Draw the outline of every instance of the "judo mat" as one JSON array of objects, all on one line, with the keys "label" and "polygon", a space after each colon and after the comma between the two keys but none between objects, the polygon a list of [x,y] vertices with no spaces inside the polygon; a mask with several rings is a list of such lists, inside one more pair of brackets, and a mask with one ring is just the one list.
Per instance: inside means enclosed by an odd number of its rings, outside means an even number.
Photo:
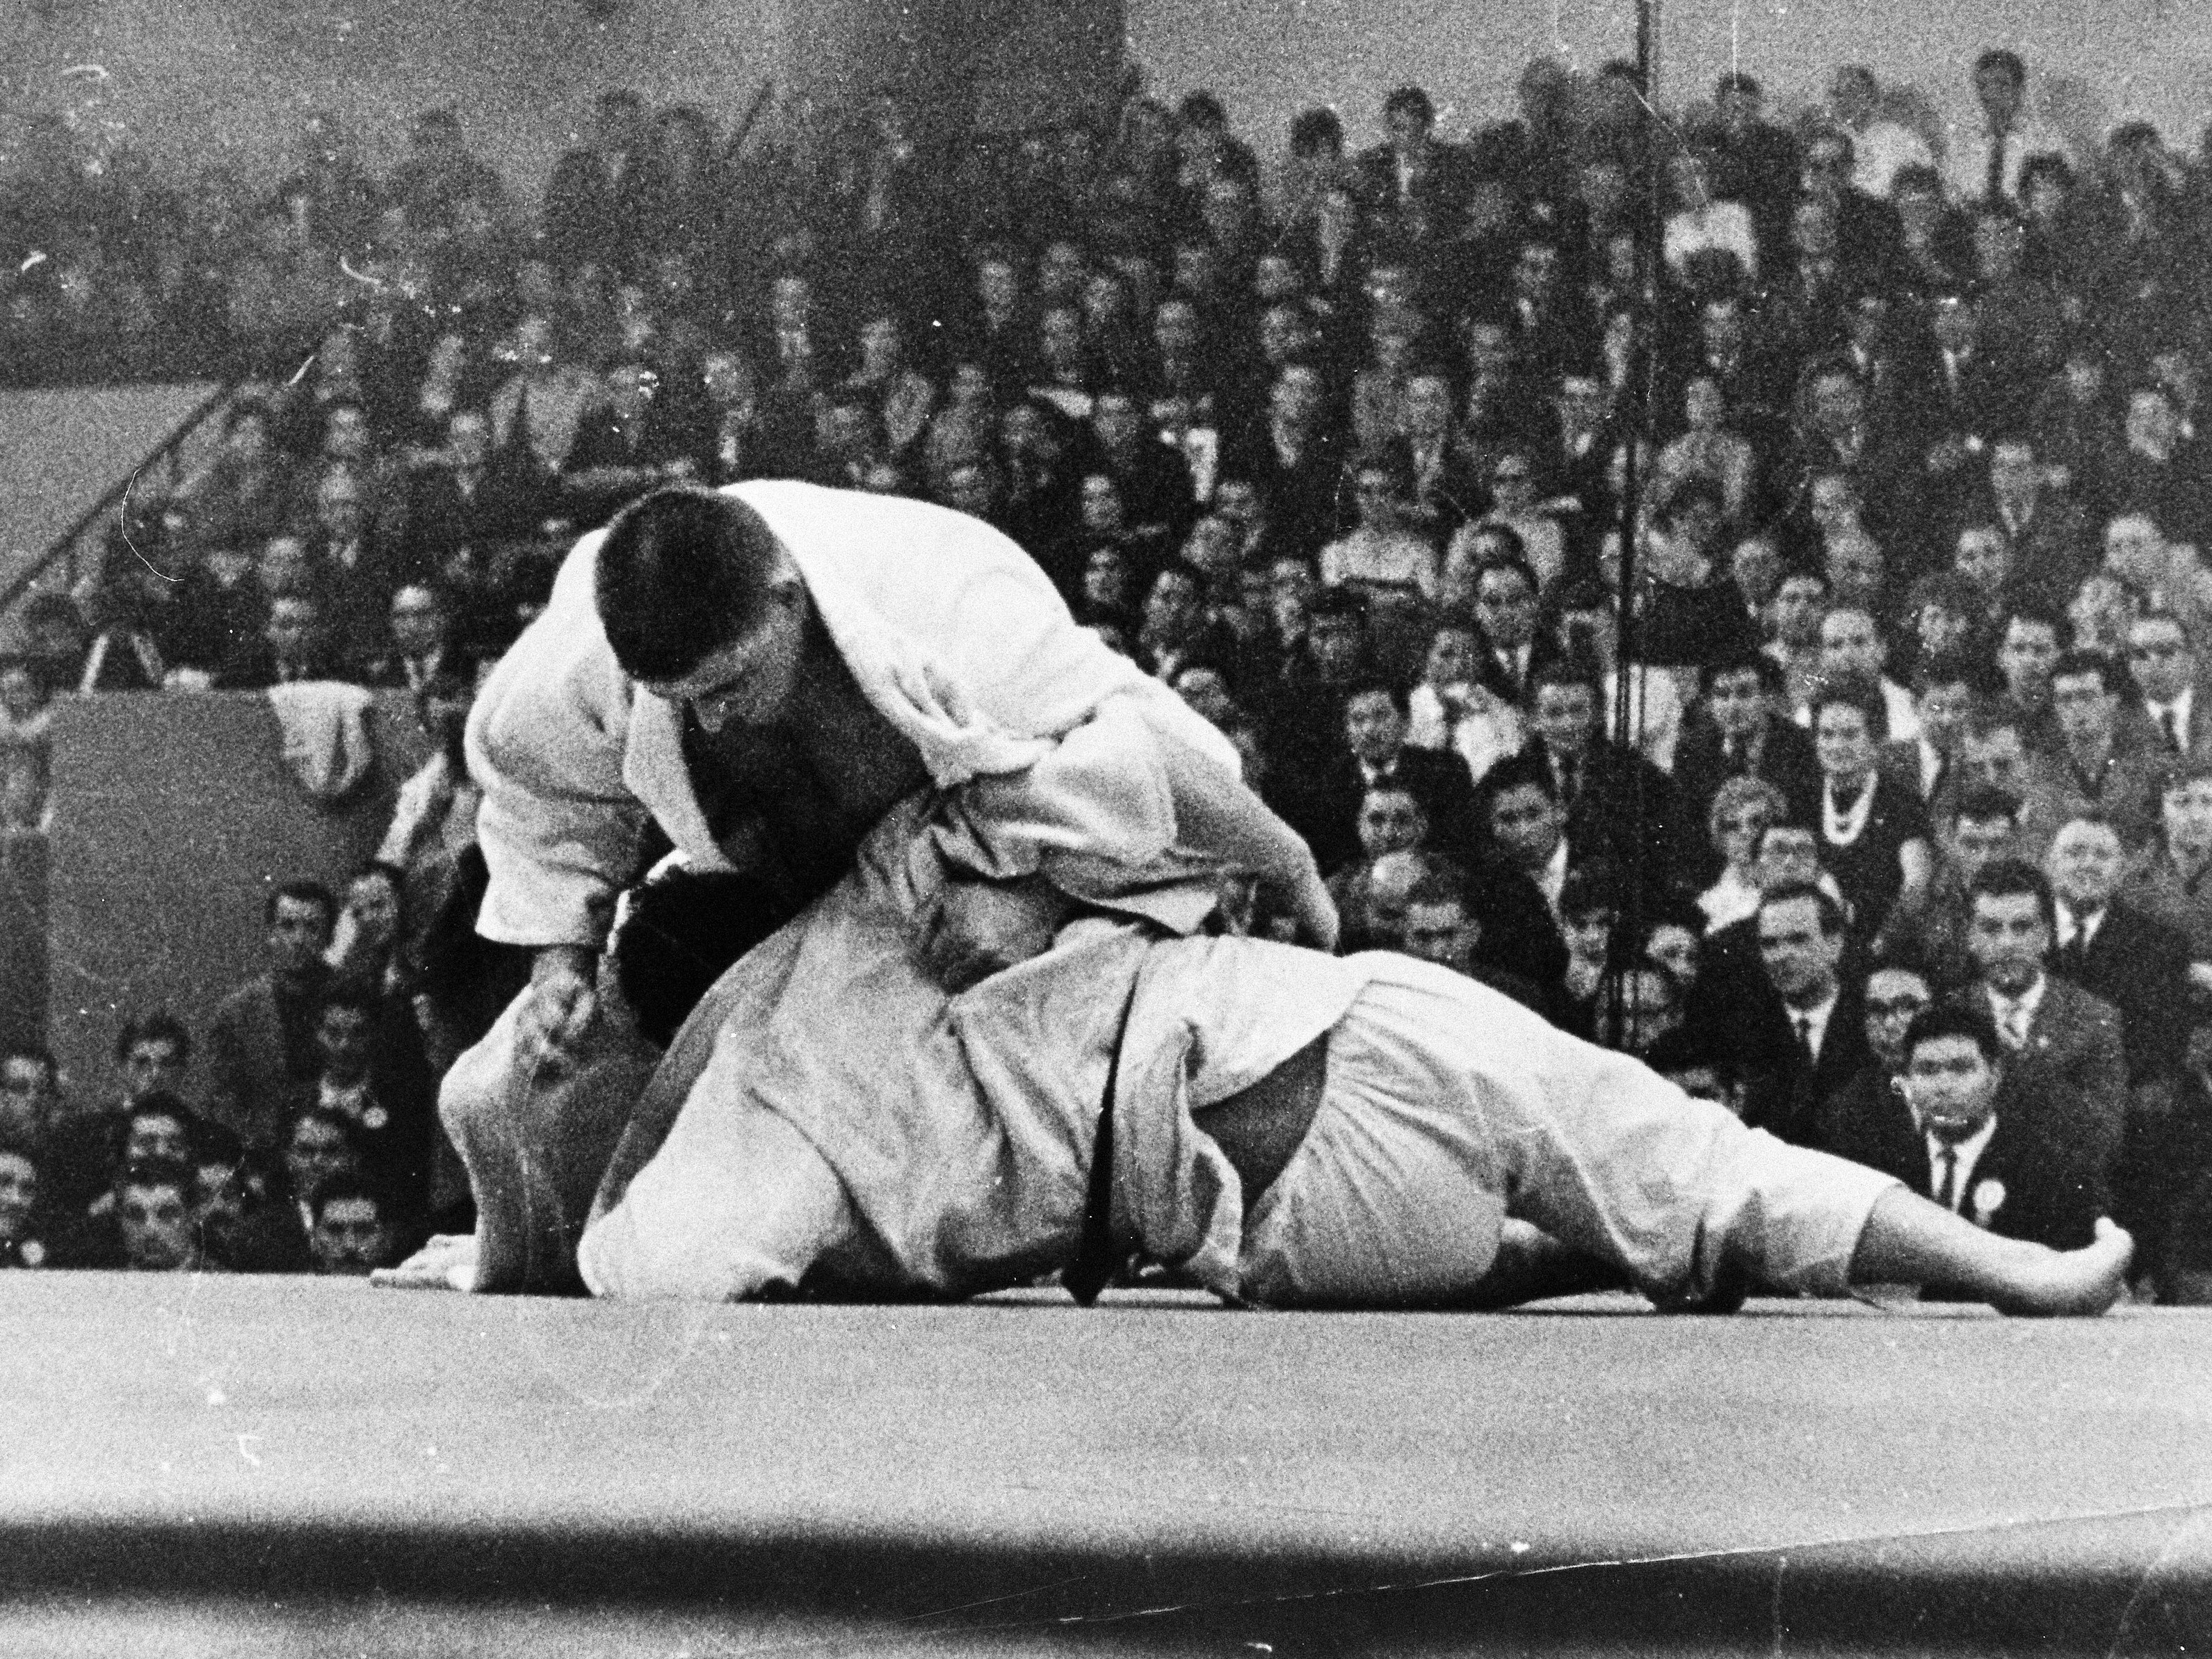
[{"label": "judo mat", "polygon": [[2196,1653],[2212,1639],[2212,1314],[2134,1309],[2095,1322],[2007,1322],[1981,1310],[1756,1303],[1735,1317],[1662,1316],[1626,1298],[1589,1298],[1502,1316],[1243,1314],[1180,1295],[1116,1294],[1087,1312],[1046,1292],[956,1307],[614,1304],[379,1291],[359,1281],[13,1273],[0,1277],[0,1654],[128,1656],[960,1654]]}]

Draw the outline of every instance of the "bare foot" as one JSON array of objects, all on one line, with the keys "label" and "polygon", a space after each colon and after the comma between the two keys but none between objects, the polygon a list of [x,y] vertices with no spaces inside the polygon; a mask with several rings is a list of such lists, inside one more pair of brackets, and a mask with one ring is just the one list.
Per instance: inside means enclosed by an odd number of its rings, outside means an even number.
[{"label": "bare foot", "polygon": [[2001,1312],[2024,1316],[2100,1316],[2114,1305],[2126,1290],[2126,1275],[2133,1254],[2133,1237],[2108,1218],[2098,1219],[2092,1244],[2070,1252],[2048,1252],[2014,1275],[2010,1292],[1990,1299]]},{"label": "bare foot", "polygon": [[372,1284],[384,1288],[471,1291],[478,1287],[478,1248],[475,1234],[463,1236],[433,1236],[420,1250],[396,1267],[377,1269],[370,1276]]}]

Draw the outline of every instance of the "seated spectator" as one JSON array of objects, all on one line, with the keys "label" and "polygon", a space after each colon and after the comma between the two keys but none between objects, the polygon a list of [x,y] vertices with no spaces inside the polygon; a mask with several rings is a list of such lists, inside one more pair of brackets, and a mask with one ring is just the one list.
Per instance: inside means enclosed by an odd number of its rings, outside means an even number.
[{"label": "seated spectator", "polygon": [[1561,885],[1558,908],[1559,933],[1566,949],[1566,963],[1561,982],[1561,1027],[1591,1041],[1618,1047],[1619,1025],[1608,1028],[1606,1002],[1610,986],[1622,965],[1616,949],[1621,926],[1619,893],[1611,871],[1602,864],[1570,872]]},{"label": "seated spectator", "polygon": [[1161,442],[1141,415],[1134,394],[1116,386],[1102,389],[1094,398],[1089,418],[1093,465],[1114,478],[1131,527],[1148,541],[1170,545],[1179,544],[1188,532],[1197,511],[1197,494],[1189,468],[1177,451]]},{"label": "seated spectator", "polygon": [[1479,959],[1484,931],[1463,878],[1449,868],[1436,866],[1422,877],[1408,895],[1400,949],[1405,953],[1475,979],[1556,1023],[1560,1011],[1555,993],[1512,969]]},{"label": "seated spectator", "polygon": [[38,1168],[30,1152],[19,1141],[0,1137],[0,1268],[35,1268],[48,1265],[48,1249],[42,1236],[46,1215],[42,1206]]},{"label": "seated spectator", "polygon": [[2194,696],[2200,678],[2200,659],[2193,641],[2179,616],[2160,610],[2139,613],[2128,625],[2125,650],[2135,695],[2135,708],[2129,711],[2130,722],[2148,725],[2154,744],[2163,748],[2167,756],[2185,762],[2212,755],[2212,695],[2201,701]]},{"label": "seated spectator", "polygon": [[2081,1148],[2052,1139],[2022,1107],[2019,1051],[2007,1048],[1986,1012],[1969,1007],[1938,1007],[1917,1014],[1903,1038],[1905,1066],[1897,1085],[1903,1099],[1894,1111],[1872,1121],[1856,1121],[1835,1152],[1894,1176],[1917,1193],[1997,1234],[2065,1249],[2087,1243],[2100,1212],[2097,1176],[2083,1162]]},{"label": "seated spectator", "polygon": [[1357,842],[1360,856],[1329,878],[1329,887],[1340,918],[1340,949],[1348,953],[1365,949],[1397,949],[1403,921],[1402,895],[1418,876],[1401,862],[1392,866],[1396,880],[1377,882],[1376,872],[1393,854],[1425,854],[1429,840],[1429,823],[1412,790],[1397,784],[1378,784],[1363,794],[1357,816]]},{"label": "seated spectator", "polygon": [[1692,1098],[1711,1102],[1741,1117],[1743,1104],[1741,1088],[1733,1073],[1731,1058],[1707,1036],[1687,1025],[1678,1025],[1648,1044],[1641,1055],[1647,1066]]},{"label": "seated spectator", "polygon": [[235,1137],[217,1125],[202,1122],[194,1140],[197,1176],[194,1220],[209,1260],[228,1271],[244,1273],[301,1273],[309,1266],[297,1214],[284,1199],[281,1164],[267,1155],[247,1155]]},{"label": "seated spectator", "polygon": [[1771,609],[1772,638],[1758,648],[1781,665],[1784,676],[1784,697],[1793,719],[1809,718],[1810,701],[1820,681],[1820,633],[1830,597],[1828,577],[1819,572],[1793,569],[1780,579]]},{"label": "seated spectator", "polygon": [[1562,649],[1552,636],[1540,629],[1541,589],[1537,573],[1522,554],[1519,537],[1496,526],[1462,532],[1446,563],[1471,559],[1473,608],[1486,645],[1480,682],[1506,703],[1525,707],[1533,690],[1534,671],[1562,658]]},{"label": "seated spectator", "polygon": [[1914,673],[1914,712],[1918,730],[1911,738],[1894,738],[1881,749],[1877,767],[1919,799],[1932,824],[1941,825],[1951,817],[1964,776],[1963,749],[1968,719],[1974,705],[1974,671],[1963,657],[1942,654],[1924,656]]},{"label": "seated spectator", "polygon": [[1623,706],[1622,677],[1626,675],[1629,745],[1664,774],[1673,774],[1686,713],[1677,671],[1640,662],[1623,664],[1619,646],[1619,615],[1614,594],[1595,583],[1577,583],[1563,589],[1559,596],[1558,632],[1563,660],[1595,669],[1609,730]]},{"label": "seated spectator", "polygon": [[274,596],[260,636],[234,653],[215,679],[221,690],[263,690],[275,685],[343,678],[346,672],[336,659],[320,600],[304,589],[280,592]]},{"label": "seated spectator", "polygon": [[1233,659],[1236,641],[1208,616],[1205,605],[1206,583],[1200,572],[1179,558],[1162,564],[1146,592],[1136,645],[1138,661],[1157,678],[1171,682],[1182,669],[1195,663],[1218,664]]},{"label": "seated spectator", "polygon": [[355,1121],[343,1113],[318,1105],[299,1107],[286,1121],[279,1142],[285,1186],[302,1249],[313,1226],[312,1200],[327,1184],[338,1180],[360,1180],[363,1167]]},{"label": "seated spectator", "polygon": [[1601,727],[1601,701],[1598,687],[1586,671],[1561,661],[1537,672],[1531,705],[1533,734],[1519,758],[1547,772],[1566,816],[1568,839],[1603,860],[1625,877],[1640,868],[1640,885],[1656,893],[1667,880],[1674,837],[1672,785],[1667,776],[1638,754],[1615,743]]},{"label": "seated spectator", "polygon": [[362,1276],[393,1263],[397,1257],[398,1234],[385,1199],[374,1187],[363,1182],[341,1177],[325,1182],[312,1202],[313,1224],[309,1237],[313,1271],[321,1275]]},{"label": "seated spectator", "polygon": [[71,1265],[112,1267],[143,1272],[206,1272],[216,1268],[201,1246],[194,1220],[195,1175],[190,1164],[176,1159],[150,1159],[130,1164],[118,1177],[113,1190],[113,1255],[100,1261],[72,1261]]},{"label": "seated spectator", "polygon": [[434,584],[410,582],[393,592],[387,611],[389,648],[368,658],[360,673],[361,683],[374,688],[405,689],[419,696],[467,702],[473,696],[477,667],[470,652],[454,642],[453,618],[445,596]]},{"label": "seated spectator", "polygon": [[1814,735],[1822,775],[1820,861],[1836,878],[1858,937],[1869,937],[1901,897],[1918,904],[1933,872],[1927,817],[1916,796],[1884,778],[1875,765],[1875,711],[1869,704],[1845,692],[1823,692],[1814,702]]},{"label": "seated spectator", "polygon": [[2193,991],[2212,995],[2212,757],[2170,767],[2162,780],[2160,831],[2123,883],[2122,896],[2134,908],[2182,933],[2189,942],[2191,963],[2187,975]]},{"label": "seated spectator", "polygon": [[1693,475],[1709,478],[1721,488],[1724,514],[1732,523],[1745,525],[1755,481],[1756,453],[1751,442],[1728,424],[1729,412],[1719,381],[1710,374],[1695,374],[1686,383],[1683,393],[1681,432],[1659,453],[1655,476],[1661,494]]},{"label": "seated spectator", "polygon": [[419,970],[409,958],[409,946],[413,936],[406,915],[406,875],[398,866],[374,860],[357,872],[348,884],[345,897],[325,959],[336,978],[371,990],[382,998],[404,999],[411,994]]},{"label": "seated spectator", "polygon": [[1644,928],[1641,959],[1668,974],[1680,997],[1686,1000],[1695,987],[1702,970],[1701,918],[1671,904],[1663,914],[1650,921]]},{"label": "seated spectator", "polygon": [[2015,605],[2003,621],[1996,652],[1996,665],[2003,684],[1994,708],[2017,725],[2021,738],[2031,751],[2054,757],[2064,745],[2051,703],[2051,672],[2061,654],[2062,629],[2055,616],[2025,605]]},{"label": "seated spectator", "polygon": [[268,969],[231,991],[218,1006],[207,1036],[213,1080],[208,1111],[252,1150],[273,1146],[289,1101],[301,1085],[313,1081],[321,1064],[315,1041],[315,1021],[331,975],[324,956],[332,940],[338,908],[335,896],[319,882],[295,879],[272,889],[264,908]]},{"label": "seated spectator", "polygon": [[2107,569],[2096,569],[2083,577],[2072,592],[2065,605],[2071,649],[2092,651],[2118,659],[2126,657],[2130,629],[2144,608],[2142,599],[2125,579]]},{"label": "seated spectator", "polygon": [[1419,670],[1419,654],[1426,643],[1426,622],[1437,592],[1438,560],[1433,545],[1401,524],[1399,502],[1411,483],[1403,465],[1392,456],[1362,456],[1350,469],[1358,521],[1348,533],[1322,548],[1319,573],[1326,586],[1355,585],[1366,594],[1377,654],[1386,670],[1407,681]]},{"label": "seated spectator", "polygon": [[1863,1068],[1868,1060],[1860,988],[1845,969],[1845,916],[1835,901],[1813,884],[1789,884],[1764,891],[1756,922],[1765,993],[1738,1009],[1730,1028],[1738,1073],[1745,1084],[1745,1121],[1800,1144],[1813,1144],[1819,1106]]},{"label": "seated spectator", "polygon": [[1480,631],[1469,621],[1446,617],[1433,631],[1419,681],[1408,694],[1407,744],[1419,748],[1455,753],[1476,783],[1500,761],[1519,751],[1528,735],[1522,711],[1480,682],[1479,667],[1483,653]]},{"label": "seated spectator", "polygon": [[1447,559],[1456,555],[1481,562],[1480,540],[1484,531],[1510,530],[1519,544],[1511,550],[1536,577],[1538,595],[1548,598],[1567,574],[1567,533],[1558,518],[1548,512],[1541,494],[1534,451],[1521,447],[1504,450],[1492,462],[1487,480],[1492,494],[1489,510],[1462,527],[1447,550]]},{"label": "seated spectator", "polygon": [[2063,743],[2052,770],[2063,812],[2069,817],[2086,811],[2100,814],[2111,823],[2131,851],[2149,842],[2157,826],[2162,760],[2148,748],[2130,747],[2122,724],[2122,672],[2108,659],[2093,653],[2070,652],[2058,659],[2051,672],[2051,698]]},{"label": "seated spectator", "polygon": [[1905,1067],[1905,1036],[1913,1020],[1936,1001],[1928,975],[1908,959],[1881,959],[1864,976],[1860,1000],[1867,1060],[1852,1077],[1819,1102],[1812,1121],[1811,1143],[1819,1148],[1880,1166],[1882,1159],[1911,1126],[1896,1084]]},{"label": "seated spectator", "polygon": [[1958,1005],[1987,1014],[2009,1055],[1999,1111],[2010,1109],[2044,1138],[2084,1152],[2099,1212],[2105,1213],[2125,1136],[2127,1073],[2119,1016],[2110,1004],[2044,969],[2056,932],[2055,900],[2042,872],[2019,860],[1996,860],[1984,866],[1970,884],[1968,948],[1977,972],[1974,982],[1954,1000]]},{"label": "seated spectator", "polygon": [[1701,672],[1702,696],[1697,714],[1687,721],[1675,755],[1673,776],[1679,809],[1679,829],[1684,839],[1675,860],[1687,885],[1709,886],[1726,857],[1717,839],[1698,847],[1687,840],[1697,830],[1711,831],[1712,806],[1720,793],[1732,781],[1759,781],[1771,787],[1783,805],[1776,818],[1809,823],[1817,808],[1821,781],[1811,738],[1784,715],[1784,678],[1779,664],[1765,653],[1749,652],[1709,665]]},{"label": "seated spectator", "polygon": [[1342,748],[1324,770],[1306,781],[1301,817],[1316,848],[1341,846],[1349,828],[1349,809],[1357,810],[1365,793],[1388,783],[1401,784],[1420,805],[1432,849],[1441,856],[1463,864],[1473,856],[1478,833],[1472,778],[1457,755],[1415,747],[1408,743],[1407,698],[1389,682],[1374,678],[1353,685],[1345,701]]},{"label": "seated spectator", "polygon": [[58,1213],[75,1217],[107,1189],[123,1155],[132,1113],[149,1103],[183,1103],[181,1091],[192,1052],[191,1037],[183,1024],[164,1011],[125,1019],[112,1050],[121,1086],[116,1099],[87,1109],[61,1113],[51,1063],[47,1087],[51,1102],[46,1133],[36,1146],[46,1200]]},{"label": "seated spectator", "polygon": [[1755,917],[1762,892],[1757,874],[1757,851],[1769,827],[1791,822],[1793,817],[1780,791],[1760,777],[1732,775],[1720,785],[1707,811],[1707,826],[1711,847],[1722,866],[1719,877],[1696,898],[1708,934]]},{"label": "seated spectator", "polygon": [[295,1087],[289,1099],[292,1114],[308,1103],[343,1116],[353,1125],[362,1173],[414,1213],[427,1203],[431,1161],[436,1143],[435,1103],[416,1041],[411,1052],[395,1051],[382,998],[372,992],[340,983],[325,991],[318,1006],[313,1027],[317,1065],[315,1078]]},{"label": "seated spectator", "polygon": [[[1846,603],[1838,595],[1820,621],[1819,681],[1821,690],[1846,694],[1880,706],[1883,728],[1875,734],[1878,742],[1910,741],[1918,736],[1918,719],[1912,695],[1883,672],[1888,650],[1874,617],[1865,610]],[[1811,704],[1808,703],[1805,719],[1810,724]]]},{"label": "seated spectator", "polygon": [[1967,949],[1970,885],[1979,871],[1994,859],[2020,857],[2021,803],[2017,797],[1993,785],[1973,782],[1960,793],[1958,809],[1936,839],[1936,863],[1926,889],[1916,901],[1899,900],[1875,938],[1875,953],[1886,958],[1900,957],[1923,964],[1937,988],[1950,993],[1974,977],[1974,964]]},{"label": "seated spectator", "polygon": [[1694,476],[1676,485],[1662,501],[1654,520],[1646,557],[1639,563],[1638,660],[1657,666],[1698,666],[1736,657],[1758,648],[1760,641],[1720,544],[1724,504],[1720,490],[1710,479]]}]

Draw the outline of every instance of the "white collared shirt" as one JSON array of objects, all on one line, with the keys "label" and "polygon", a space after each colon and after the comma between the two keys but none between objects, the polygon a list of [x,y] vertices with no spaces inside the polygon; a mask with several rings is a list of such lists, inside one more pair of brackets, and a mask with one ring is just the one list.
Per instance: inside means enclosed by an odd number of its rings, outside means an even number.
[{"label": "white collared shirt", "polygon": [[1537,884],[1555,921],[1559,919],[1561,897],[1567,872],[1568,847],[1564,835],[1553,853],[1536,878]]},{"label": "white collared shirt", "polygon": [[1826,1032],[1839,1000],[1839,989],[1832,989],[1822,1001],[1807,1008],[1787,1008],[1794,1031],[1799,1033],[1813,1060],[1817,1062],[1824,1047]]},{"label": "white collared shirt", "polygon": [[2092,944],[2108,912],[2108,907],[2102,907],[2085,915],[2077,913],[2061,900],[2057,905],[2058,922],[2058,944],[2063,949],[2074,944],[2078,934],[2084,949]]},{"label": "white collared shirt", "polygon": [[1952,1209],[1958,1213],[1971,1213],[1970,1194],[1972,1170],[1994,1135],[1997,1120],[1992,1114],[1973,1134],[1957,1143],[1947,1143],[1933,1133],[1923,1130],[1923,1139],[1929,1160],[1929,1193],[1933,1196],[1941,1194],[1943,1183],[1943,1156],[1947,1151],[1955,1155]]},{"label": "white collared shirt", "polygon": [[2143,705],[2163,739],[2169,735],[2168,714],[2172,715],[2171,732],[2185,752],[2191,745],[2191,720],[2193,707],[2193,686],[2185,686],[2179,694],[2170,702],[2161,702],[2146,699]]},{"label": "white collared shirt", "polygon": [[1990,1011],[2002,1035],[2008,1030],[2008,1023],[2016,1013],[2020,1018],[2021,1030],[2032,1036],[2034,1021],[2048,986],[2048,976],[2039,971],[2032,986],[2017,998],[2007,998],[1992,987],[1984,987]]}]

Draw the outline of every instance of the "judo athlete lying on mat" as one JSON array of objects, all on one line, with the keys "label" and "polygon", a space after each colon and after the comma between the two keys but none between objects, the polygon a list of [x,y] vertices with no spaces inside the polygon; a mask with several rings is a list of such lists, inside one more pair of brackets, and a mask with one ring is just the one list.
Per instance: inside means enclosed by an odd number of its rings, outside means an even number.
[{"label": "judo athlete lying on mat", "polygon": [[[1019,836],[1048,842],[1084,830],[1092,811],[1131,820],[1130,794],[1166,811],[1169,793],[1142,754],[1085,732],[1000,790],[1036,792],[975,818],[958,795],[910,798],[868,836],[854,873],[725,973],[676,1038],[617,1152],[578,1255],[584,1280],[599,1295],[728,1298],[807,1291],[849,1297],[979,1294],[1075,1267],[1084,1291],[1122,1258],[1141,1255],[1236,1304],[1391,1308],[1491,1304],[1589,1283],[1594,1263],[1668,1306],[1726,1306],[1747,1291],[1841,1295],[1853,1281],[1929,1283],[2021,1312],[2099,1312],[2117,1296],[2130,1245],[2107,1224],[2089,1249],[2063,1254],[1985,1234],[1875,1171],[1747,1129],[1723,1108],[1692,1099],[1632,1060],[1582,1043],[1471,979],[1389,952],[1341,958],[1242,937],[1173,937],[1145,922],[1040,903],[1036,952],[951,993],[926,968],[925,920],[937,913],[947,871],[1022,860]],[[469,1282],[465,1242],[440,1241],[387,1282]]]},{"label": "judo athlete lying on mat", "polygon": [[[467,731],[471,773],[484,790],[478,831],[491,878],[477,926],[488,938],[538,951],[532,985],[447,1077],[444,1113],[470,1132],[456,1142],[478,1188],[532,1180],[545,1187],[539,1231],[514,1233],[501,1208],[478,1227],[485,1288],[560,1288],[581,1212],[555,1203],[548,1155],[587,1169],[587,1195],[637,1090],[620,1058],[592,1048],[596,959],[619,890],[639,873],[652,830],[697,868],[753,871],[794,909],[838,880],[886,807],[917,788],[951,789],[1029,766],[1060,737],[1109,707],[1146,743],[1169,748],[1178,842],[1146,842],[1134,866],[1073,843],[1054,848],[1036,869],[1048,882],[1185,933],[1203,921],[1212,894],[1177,879],[1193,868],[1229,865],[1256,874],[1316,944],[1334,944],[1335,914],[1308,849],[1239,780],[1234,749],[1170,691],[1076,624],[1042,572],[1015,544],[980,522],[931,505],[788,483],[750,483],[718,493],[681,488],[648,495],[577,546],[562,568],[546,611],[501,661],[475,705]],[[988,890],[956,883],[932,929],[941,957],[962,954],[970,901],[988,905]],[[1133,837],[1109,823],[1110,844],[1127,848]]]}]

